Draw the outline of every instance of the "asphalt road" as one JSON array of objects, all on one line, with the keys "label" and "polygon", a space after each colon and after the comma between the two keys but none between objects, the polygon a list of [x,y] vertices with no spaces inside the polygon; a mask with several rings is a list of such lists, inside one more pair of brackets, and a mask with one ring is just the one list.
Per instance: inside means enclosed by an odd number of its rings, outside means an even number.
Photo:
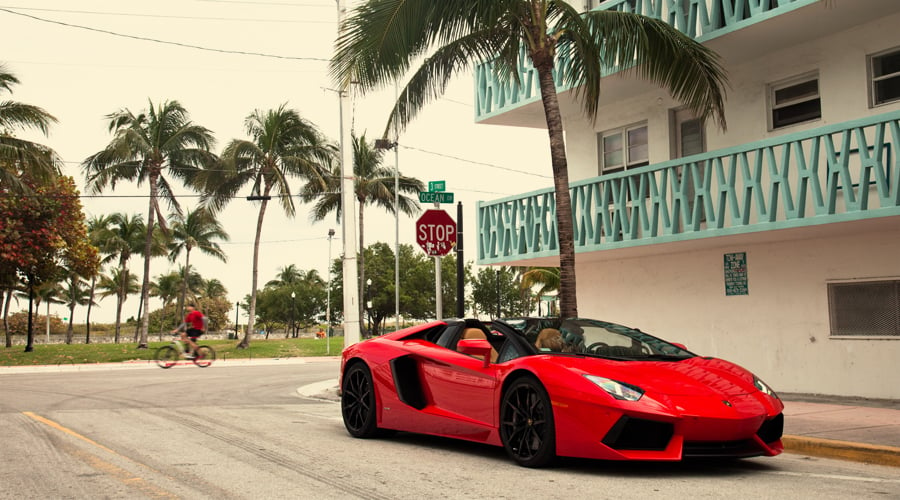
[{"label": "asphalt road", "polygon": [[47,373],[4,373],[0,377],[0,498],[303,498],[568,498],[812,498],[823,499],[900,498],[899,469],[791,455],[737,461],[666,464],[611,463],[566,459],[552,469],[532,470],[515,466],[502,449],[418,435],[400,434],[385,440],[356,440],[345,434],[336,402],[301,397],[298,387],[336,377],[337,362],[331,359],[289,364],[229,366],[223,362],[205,370],[186,365],[167,370],[153,368]]}]

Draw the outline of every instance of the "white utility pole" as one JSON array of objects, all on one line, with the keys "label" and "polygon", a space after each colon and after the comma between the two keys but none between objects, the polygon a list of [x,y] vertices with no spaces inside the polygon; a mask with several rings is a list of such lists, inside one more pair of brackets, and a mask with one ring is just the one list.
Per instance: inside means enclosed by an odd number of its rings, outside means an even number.
[{"label": "white utility pole", "polygon": [[[341,194],[342,206],[341,210],[343,254],[343,287],[344,347],[360,342],[359,292],[356,224],[356,211],[354,207],[354,194],[355,188],[353,166],[352,129],[345,129],[346,118],[353,118],[349,114],[352,110],[351,81],[341,82],[340,95],[340,137],[341,159]],[[346,9],[345,0],[336,0],[337,4],[338,25],[339,35]]]}]

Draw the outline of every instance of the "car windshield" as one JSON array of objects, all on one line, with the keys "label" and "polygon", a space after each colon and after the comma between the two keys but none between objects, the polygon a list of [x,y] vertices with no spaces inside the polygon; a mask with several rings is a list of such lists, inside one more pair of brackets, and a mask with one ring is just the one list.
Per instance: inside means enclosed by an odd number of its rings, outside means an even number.
[{"label": "car windshield", "polygon": [[612,323],[587,319],[570,319],[562,321],[558,329],[545,329],[539,334],[535,344],[540,351],[580,354],[622,360],[678,360],[692,358],[694,354],[682,348],[636,329]]}]

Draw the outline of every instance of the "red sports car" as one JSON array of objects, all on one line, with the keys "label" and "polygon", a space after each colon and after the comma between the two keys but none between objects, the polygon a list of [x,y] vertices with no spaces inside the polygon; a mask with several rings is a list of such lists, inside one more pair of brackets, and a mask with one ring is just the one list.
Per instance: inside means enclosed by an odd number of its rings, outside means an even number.
[{"label": "red sports car", "polygon": [[349,434],[365,439],[392,430],[438,435],[503,446],[515,461],[530,468],[545,465],[557,456],[618,460],[676,461],[686,457],[732,457],[773,456],[782,452],[783,404],[771,388],[750,372],[728,361],[695,355],[684,348],[635,329],[602,321],[581,318],[565,320],[542,319],[528,335],[501,320],[488,325],[474,319],[454,319],[424,324],[350,346],[344,350],[341,369],[342,415]]}]

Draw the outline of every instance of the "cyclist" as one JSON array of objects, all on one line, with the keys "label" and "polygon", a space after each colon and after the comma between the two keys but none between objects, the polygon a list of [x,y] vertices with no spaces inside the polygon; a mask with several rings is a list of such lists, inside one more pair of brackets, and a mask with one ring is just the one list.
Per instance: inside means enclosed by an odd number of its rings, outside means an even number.
[{"label": "cyclist", "polygon": [[191,359],[197,351],[197,346],[196,341],[205,332],[206,324],[206,319],[202,312],[197,309],[195,304],[191,303],[186,306],[187,312],[185,316],[184,321],[180,326],[170,333],[175,334],[181,331],[181,340],[185,342],[189,345],[189,350],[186,354],[187,359]]}]

